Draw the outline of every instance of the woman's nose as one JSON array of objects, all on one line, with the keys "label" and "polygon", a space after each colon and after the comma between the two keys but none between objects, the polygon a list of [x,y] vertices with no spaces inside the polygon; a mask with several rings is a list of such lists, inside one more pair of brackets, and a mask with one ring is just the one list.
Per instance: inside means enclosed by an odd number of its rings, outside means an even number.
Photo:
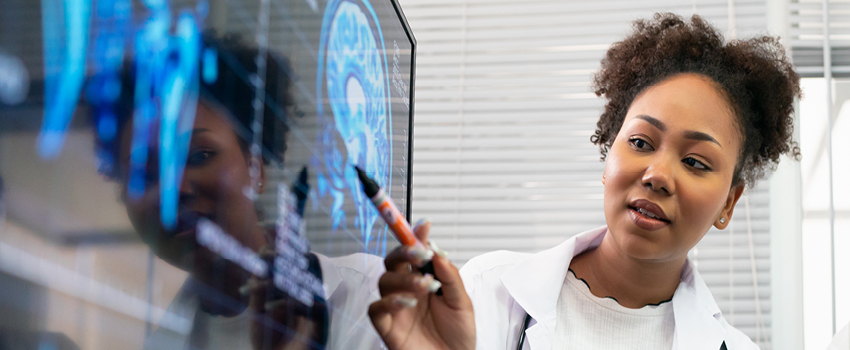
[{"label": "woman's nose", "polygon": [[179,188],[179,196],[181,204],[185,204],[186,200],[188,200],[195,196],[196,192],[196,187],[192,178],[192,175],[190,171],[185,171],[182,177],[181,182]]},{"label": "woman's nose", "polygon": [[675,193],[675,182],[673,178],[672,167],[669,161],[660,159],[657,161],[652,163],[646,170],[643,175],[642,180],[644,186],[652,191],[661,192],[668,195],[671,195]]}]

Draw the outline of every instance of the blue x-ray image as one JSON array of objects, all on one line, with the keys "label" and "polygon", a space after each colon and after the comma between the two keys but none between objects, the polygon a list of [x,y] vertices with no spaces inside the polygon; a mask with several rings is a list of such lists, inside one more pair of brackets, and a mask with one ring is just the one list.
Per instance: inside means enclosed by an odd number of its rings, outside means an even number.
[{"label": "blue x-ray image", "polygon": [[[319,164],[321,170],[317,181],[320,196],[332,196],[331,214],[334,231],[351,219],[364,242],[372,241],[373,230],[378,214],[362,191],[361,186],[353,167],[360,166],[391,192],[392,181],[390,165],[393,146],[388,137],[392,127],[389,81],[385,44],[379,21],[371,4],[367,1],[336,1],[328,4],[324,14],[317,75],[317,93],[320,142],[324,145]],[[366,246],[368,252],[382,254],[386,251],[386,227],[378,232],[377,243],[374,247]],[[342,207],[347,197],[352,199],[356,207],[356,217],[348,218]],[[337,147],[337,134],[344,147]],[[324,100],[329,102],[330,110],[325,110]]]}]

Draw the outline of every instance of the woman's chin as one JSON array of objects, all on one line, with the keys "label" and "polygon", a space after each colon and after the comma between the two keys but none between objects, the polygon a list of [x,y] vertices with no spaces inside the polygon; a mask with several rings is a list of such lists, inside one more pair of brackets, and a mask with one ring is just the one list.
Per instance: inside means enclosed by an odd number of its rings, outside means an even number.
[{"label": "woman's chin", "polygon": [[622,231],[623,236],[614,238],[621,251],[627,256],[633,259],[647,261],[654,261],[663,260],[669,256],[669,249],[665,249],[664,245],[660,242],[659,237],[648,237],[640,230],[629,230],[627,229]]},{"label": "woman's chin", "polygon": [[193,261],[187,270],[193,278],[225,294],[238,299],[238,290],[245,282],[250,277],[249,273],[234,263],[223,258],[217,255],[205,248],[200,247],[193,252]]}]

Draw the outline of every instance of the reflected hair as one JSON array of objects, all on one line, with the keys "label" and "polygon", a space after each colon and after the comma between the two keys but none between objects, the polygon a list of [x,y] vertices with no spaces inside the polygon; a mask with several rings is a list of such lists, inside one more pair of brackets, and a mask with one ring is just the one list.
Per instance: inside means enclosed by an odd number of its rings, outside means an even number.
[{"label": "reflected hair", "polygon": [[[224,111],[237,136],[241,148],[246,157],[250,157],[250,146],[253,140],[253,134],[255,87],[250,78],[258,73],[257,63],[258,49],[248,45],[237,35],[218,36],[213,31],[208,31],[203,34],[203,49],[214,49],[217,53],[216,64],[217,72],[215,81],[207,82],[201,78],[202,62],[198,61],[199,96],[198,103],[204,103],[217,110]],[[263,129],[261,150],[263,162],[267,164],[271,162],[282,164],[286,146],[286,137],[292,116],[300,117],[302,113],[298,110],[291,90],[293,72],[289,62],[285,57],[269,51],[266,56],[265,89],[265,102],[262,114]],[[119,158],[122,132],[131,120],[134,112],[135,66],[132,61],[127,61],[121,73],[121,92],[118,102],[113,106],[90,104],[93,125],[98,125],[98,108],[113,108],[116,119],[116,136],[109,141],[96,136],[96,151],[99,162],[99,172],[109,179],[116,180],[120,178]]]}]

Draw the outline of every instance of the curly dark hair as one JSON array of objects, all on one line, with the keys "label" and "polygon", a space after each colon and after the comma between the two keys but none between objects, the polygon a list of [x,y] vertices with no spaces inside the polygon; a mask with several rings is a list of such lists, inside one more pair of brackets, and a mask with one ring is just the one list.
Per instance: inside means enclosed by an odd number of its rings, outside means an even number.
[{"label": "curly dark hair", "polygon": [[[241,37],[235,34],[219,35],[212,31],[203,33],[203,47],[217,51],[216,60],[217,78],[210,82],[200,79],[199,94],[199,103],[206,103],[223,110],[234,128],[240,147],[247,156],[250,152],[249,148],[253,139],[253,132],[255,88],[250,78],[258,72],[257,61],[258,49],[245,43]],[[292,115],[300,117],[302,113],[298,109],[291,89],[293,72],[287,59],[273,52],[266,52],[265,103],[262,117],[263,129],[261,150],[263,163],[268,164],[272,161],[282,164],[286,146],[286,137]],[[127,61],[119,76],[121,87],[120,95],[115,103],[103,103],[98,95],[99,87],[110,82],[97,76],[89,82],[86,104],[91,108],[91,118],[95,128],[99,126],[99,119],[106,115],[115,119],[114,137],[96,137],[96,150],[100,173],[110,180],[120,180],[119,154],[121,132],[131,120],[134,112],[135,62]],[[203,62],[199,61],[199,67],[203,67]]]},{"label": "curly dark hair", "polygon": [[689,24],[680,16],[670,13],[658,13],[650,20],[638,20],[633,23],[634,32],[624,40],[613,44],[601,62],[601,68],[594,78],[593,87],[597,96],[603,96],[608,100],[591,141],[600,147],[603,161],[621,127],[628,110],[635,98],[649,87],[675,75],[686,73],[694,73],[710,78],[721,93],[727,98],[738,118],[739,131],[743,141],[733,178],[733,185],[745,184],[751,186],[765,175],[765,169],[775,169],[781,154],[786,154],[795,159],[800,159],[800,149],[793,139],[793,100],[801,95],[799,78],[777,38],[764,36],[743,40],[733,40],[725,44],[722,35],[704,19],[697,15],[692,16]]}]

